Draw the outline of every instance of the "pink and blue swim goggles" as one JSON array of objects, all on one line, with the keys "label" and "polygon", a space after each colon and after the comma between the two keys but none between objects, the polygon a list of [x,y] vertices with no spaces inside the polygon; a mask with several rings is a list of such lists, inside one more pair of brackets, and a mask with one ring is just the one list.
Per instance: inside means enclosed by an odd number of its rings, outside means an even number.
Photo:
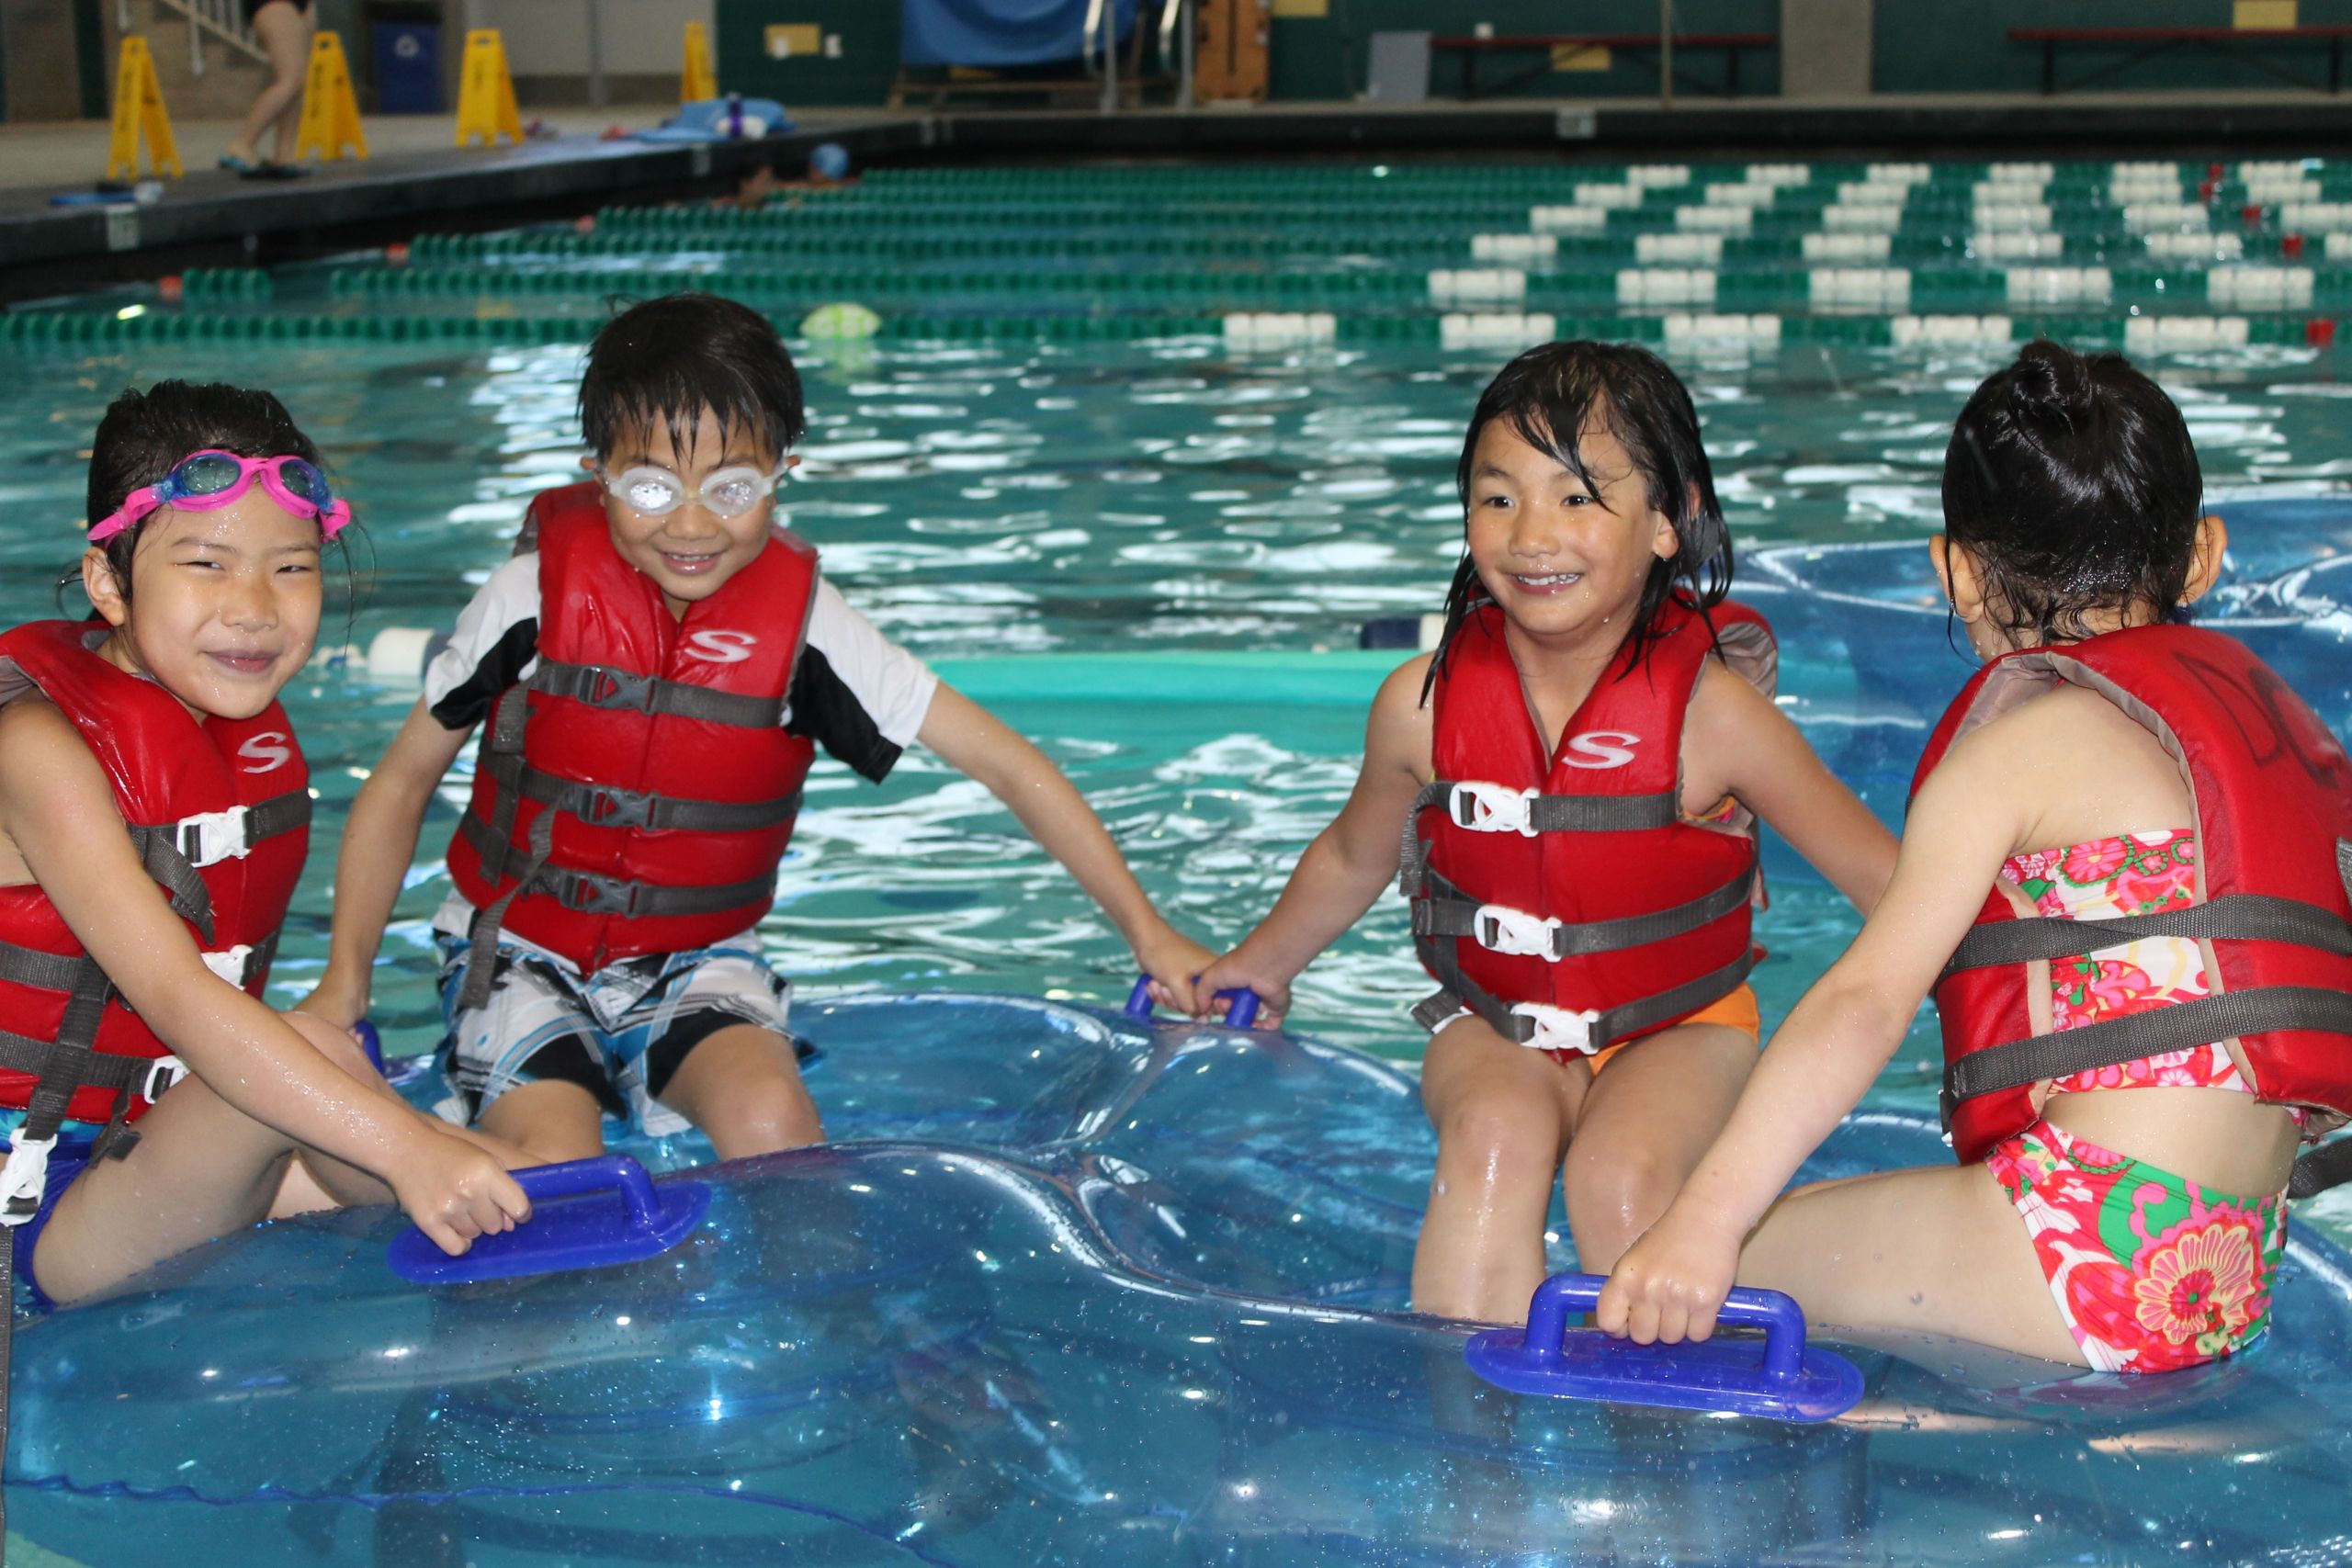
[{"label": "pink and blue swim goggles", "polygon": [[158,482],[132,491],[119,509],[89,527],[87,540],[94,545],[131,527],[161,507],[200,512],[232,505],[258,480],[275,502],[294,517],[319,520],[323,536],[332,537],[351,520],[348,503],[333,496],[323,473],[308,460],[289,455],[253,459],[219,449],[203,449],[183,458]]}]

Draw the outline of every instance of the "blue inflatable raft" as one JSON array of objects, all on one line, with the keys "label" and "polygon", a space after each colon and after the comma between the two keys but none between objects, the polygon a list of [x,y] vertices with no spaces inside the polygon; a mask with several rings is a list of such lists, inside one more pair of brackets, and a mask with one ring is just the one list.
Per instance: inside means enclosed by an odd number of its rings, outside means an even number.
[{"label": "blue inflatable raft", "polygon": [[[1839,1346],[1864,1371],[1861,1403],[1823,1426],[1521,1397],[1488,1387],[1464,1365],[1464,1325],[1401,1310],[1432,1148],[1410,1078],[1363,1056],[1283,1034],[1159,1022],[1012,998],[946,995],[847,999],[802,1009],[833,1145],[661,1178],[711,1188],[706,1220],[673,1251],[618,1267],[426,1289],[403,1282],[384,1261],[401,1222],[381,1210],[261,1226],[172,1260],[111,1298],[28,1323],[18,1336],[7,1511],[19,1537],[85,1563],[687,1564],[1788,1564],[2303,1563],[2352,1555],[2352,1258],[2299,1233],[2266,1340],[2233,1362],[2149,1381],[2079,1373],[1942,1341]],[[1925,1118],[1865,1110],[1805,1168],[1806,1179],[1950,1157]]]}]

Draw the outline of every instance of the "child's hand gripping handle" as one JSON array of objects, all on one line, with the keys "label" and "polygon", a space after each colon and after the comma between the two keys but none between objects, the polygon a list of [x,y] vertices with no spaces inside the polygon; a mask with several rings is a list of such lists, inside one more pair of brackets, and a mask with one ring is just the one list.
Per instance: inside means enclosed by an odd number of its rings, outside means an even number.
[{"label": "child's hand gripping handle", "polygon": [[1732,1289],[1718,1315],[1718,1322],[1764,1328],[1760,1358],[1752,1338],[1643,1345],[1570,1326],[1570,1314],[1594,1311],[1606,1280],[1595,1275],[1564,1274],[1546,1279],[1532,1296],[1526,1329],[1491,1328],[1472,1336],[1464,1348],[1469,1369],[1490,1384],[1519,1393],[1745,1415],[1803,1422],[1830,1420],[1860,1399],[1864,1383],[1860,1371],[1835,1351],[1807,1348],[1803,1313],[1796,1302],[1780,1292]]},{"label": "child's hand gripping handle", "polygon": [[[1216,997],[1231,998],[1225,1020],[1226,1026],[1233,1028],[1248,1028],[1255,1021],[1261,1001],[1254,991],[1243,989],[1237,991],[1218,991]],[[1138,978],[1125,1005],[1125,1011],[1128,1017],[1148,1021],[1152,1015],[1153,1006],[1150,991],[1151,976],[1145,976]]]},{"label": "child's hand gripping handle", "polygon": [[506,1233],[481,1237],[462,1257],[446,1257],[422,1233],[412,1229],[394,1238],[386,1258],[394,1272],[415,1283],[458,1283],[493,1278],[527,1276],[637,1261],[666,1252],[685,1239],[699,1223],[711,1199],[710,1187],[699,1182],[672,1181],[657,1187],[640,1164],[626,1156],[607,1155],[594,1158],[519,1169],[511,1173],[535,1205],[533,1219]]},{"label": "child's hand gripping handle", "polygon": [[[1805,1326],[1802,1309],[1792,1297],[1776,1291],[1736,1288],[1729,1292],[1715,1318],[1718,1324],[1762,1328],[1767,1332],[1761,1369],[1764,1377],[1777,1381],[1794,1380],[1802,1369],[1805,1348]],[[1569,1314],[1587,1314],[1597,1309],[1605,1277],[1564,1272],[1546,1279],[1532,1296],[1522,1351],[1531,1365],[1550,1366],[1562,1362]]]}]

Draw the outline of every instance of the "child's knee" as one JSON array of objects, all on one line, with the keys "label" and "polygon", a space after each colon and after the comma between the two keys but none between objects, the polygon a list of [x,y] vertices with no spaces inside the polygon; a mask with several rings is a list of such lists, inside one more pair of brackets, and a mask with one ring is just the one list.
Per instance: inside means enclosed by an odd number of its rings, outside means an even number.
[{"label": "child's knee", "polygon": [[346,1071],[368,1080],[381,1076],[357,1041],[349,1032],[311,1015],[300,1012],[290,1012],[278,1015],[311,1045]]},{"label": "child's knee", "polygon": [[1565,1164],[1564,1181],[1566,1207],[1581,1257],[1597,1246],[1607,1254],[1610,1262],[1658,1218],[1674,1199],[1686,1174],[1673,1160],[1658,1158],[1641,1149],[1571,1146]]},{"label": "child's knee", "polygon": [[823,1134],[812,1100],[797,1078],[760,1073],[731,1085],[703,1122],[704,1129],[729,1158],[796,1147],[820,1140]]},{"label": "child's knee", "polygon": [[1492,1185],[1513,1185],[1538,1179],[1548,1187],[1557,1162],[1560,1130],[1556,1114],[1551,1106],[1498,1094],[1477,1096],[1449,1109],[1440,1120],[1440,1179],[1471,1179]]}]

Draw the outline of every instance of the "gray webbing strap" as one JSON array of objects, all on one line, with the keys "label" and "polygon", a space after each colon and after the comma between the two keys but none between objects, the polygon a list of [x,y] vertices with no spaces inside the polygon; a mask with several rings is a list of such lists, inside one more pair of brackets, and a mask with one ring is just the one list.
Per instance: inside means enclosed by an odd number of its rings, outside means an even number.
[{"label": "gray webbing strap", "polygon": [[[1708,1006],[1735,991],[1754,967],[1754,949],[1748,946],[1734,962],[1692,980],[1603,1011],[1589,1027],[1597,1048],[1657,1027]],[[1433,942],[1416,942],[1442,988],[1411,1010],[1413,1018],[1424,1027],[1432,1028],[1465,1006],[1509,1040],[1526,1045],[1536,1032],[1533,1020],[1511,1011],[1510,1005],[1467,977],[1455,961],[1451,944]]]},{"label": "gray webbing strap", "polygon": [[2305,1199],[2352,1180],[2352,1138],[2343,1138],[2317,1147],[2304,1154],[2295,1161],[2287,1193],[2290,1199]]},{"label": "gray webbing strap", "polygon": [[[1529,824],[1533,832],[1634,831],[1674,826],[1681,818],[1679,791],[1668,791],[1646,795],[1540,795],[1528,798],[1526,807]],[[1453,794],[1460,781],[1439,779],[1426,784],[1416,798],[1408,818],[1431,806],[1443,807],[1458,827],[1476,827],[1476,803],[1469,796],[1457,801]]]},{"label": "gray webbing strap", "polygon": [[202,942],[208,944],[214,939],[215,928],[210,893],[198,870],[177,846],[175,826],[149,828],[133,827],[130,829],[146,874],[164,889],[174,911],[196,927]]},{"label": "gray webbing strap", "polygon": [[2151,938],[2267,941],[2310,947],[2343,956],[2352,956],[2352,923],[2319,906],[2282,897],[2238,894],[2165,913],[2092,920],[2031,917],[1974,926],[1960,944],[1943,973],[2085,954],[2127,942]]},{"label": "gray webbing strap", "polygon": [[[606,874],[541,863],[524,874],[532,890],[578,912],[616,914],[626,918],[715,913],[769,897],[775,890],[773,874],[721,885],[661,885],[630,881]],[[470,842],[476,842],[489,831],[478,818],[468,818],[459,828]],[[549,820],[544,812],[533,824],[533,850],[537,852],[539,824]]]},{"label": "gray webbing strap", "polygon": [[2315,987],[2267,987],[2207,997],[2045,1035],[2030,1036],[1965,1055],[1948,1066],[1941,1100],[1947,1129],[1959,1101],[1980,1095],[2250,1034],[2279,1031],[2307,1031],[2352,1035],[2352,995]]},{"label": "gray webbing strap", "polygon": [[[521,758],[528,713],[526,691],[519,685],[505,692],[493,706],[489,729],[484,739],[481,766],[495,774],[499,758],[509,755]],[[492,791],[491,831],[478,838],[469,834],[469,840],[481,856],[481,875],[492,886],[504,878],[514,821],[519,810],[520,795],[503,789]],[[470,807],[462,821],[469,825],[473,821]]]},{"label": "gray webbing strap", "polygon": [[760,801],[728,802],[671,796],[617,789],[569,779],[531,767],[518,756],[494,753],[484,761],[500,792],[511,791],[598,827],[715,832],[750,831],[790,821],[801,806],[800,792]]},{"label": "gray webbing strap", "polygon": [[[1532,832],[1626,831],[1653,829],[1676,825],[1681,818],[1679,791],[1647,795],[1537,795],[1527,799],[1525,808],[1529,829]],[[1424,848],[1417,829],[1421,811],[1433,807],[1443,809],[1458,826],[1476,830],[1476,809],[1473,796],[1457,800],[1454,793],[1462,781],[1437,779],[1423,786],[1404,816],[1400,844],[1398,890],[1408,897],[1416,894],[1425,863]]]},{"label": "gray webbing strap", "polygon": [[532,689],[603,709],[627,709],[749,728],[774,728],[781,723],[786,699],[721,692],[603,666],[560,663],[541,659],[530,682]]},{"label": "gray webbing strap", "polygon": [[[553,812],[542,812],[531,826],[530,852],[513,886],[475,917],[460,1008],[475,1008],[486,1001],[492,981],[492,950],[509,908],[516,897],[527,892],[548,897],[575,912],[610,914],[627,918],[678,916],[715,913],[763,902],[774,896],[774,874],[729,884],[678,886],[650,884],[545,863],[551,843]],[[470,815],[461,819],[460,831],[489,862],[488,826]]]},{"label": "gray webbing strap", "polygon": [[[470,933],[466,975],[459,997],[459,1010],[478,1009],[486,1003],[494,979],[496,941],[507,912],[514,901],[531,888],[535,877],[550,852],[555,813],[543,810],[530,829],[528,856],[513,886],[475,915]],[[481,854],[487,879],[494,884],[502,875],[509,847],[506,837],[491,825],[481,824],[469,811],[461,818],[460,830]],[[502,791],[497,795],[499,815],[511,822],[517,795]]]},{"label": "gray webbing strap", "polygon": [[[155,1065],[153,1059],[114,1053],[91,1051],[81,1066],[80,1081],[83,1085],[119,1092],[142,1089]],[[54,1043],[0,1030],[0,1069],[28,1073],[38,1073],[40,1061],[53,1049]]]},{"label": "gray webbing strap", "polygon": [[78,955],[61,954],[8,943],[0,943],[0,981],[55,991],[70,991],[80,975],[81,960]]},{"label": "gray webbing strap", "polygon": [[[1604,920],[1562,924],[1550,930],[1551,959],[1555,960],[1626,949],[1668,939],[1699,929],[1747,906],[1753,893],[1754,868],[1752,864],[1727,882],[1698,898],[1650,914]],[[1412,900],[1412,927],[1416,936],[1465,938],[1491,949],[1497,942],[1496,920],[1479,914],[1484,906],[1464,896],[1460,888],[1437,873],[1424,873],[1430,895]]]}]

